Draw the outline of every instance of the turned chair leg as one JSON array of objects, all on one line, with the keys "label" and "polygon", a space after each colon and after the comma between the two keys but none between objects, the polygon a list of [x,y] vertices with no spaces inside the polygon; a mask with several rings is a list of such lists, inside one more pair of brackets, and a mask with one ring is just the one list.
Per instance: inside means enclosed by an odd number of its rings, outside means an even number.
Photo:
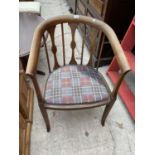
[{"label": "turned chair leg", "polygon": [[113,105],[115,101],[112,102],[107,105],[106,106],[102,116],[101,123],[103,127],[105,125],[105,121]]},{"label": "turned chair leg", "polygon": [[46,125],[47,131],[48,133],[50,130],[50,124],[47,112],[45,108],[41,105],[39,103],[39,107],[41,112]]}]

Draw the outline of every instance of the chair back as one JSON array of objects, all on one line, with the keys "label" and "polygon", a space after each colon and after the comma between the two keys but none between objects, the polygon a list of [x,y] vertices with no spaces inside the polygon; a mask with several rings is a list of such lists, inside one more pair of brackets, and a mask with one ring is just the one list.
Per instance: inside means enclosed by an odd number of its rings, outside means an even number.
[{"label": "chair back", "polygon": [[[62,15],[64,16],[59,16],[48,19],[43,22],[36,28],[32,42],[32,44],[26,73],[31,75],[35,74],[38,62],[38,59],[40,50],[40,46],[42,38],[45,43],[45,38],[44,34],[46,31],[48,32],[50,37],[51,45],[50,49],[54,58],[54,64],[53,69],[57,69],[59,67],[63,65],[71,64],[76,65],[87,65],[91,66],[93,65],[92,61],[93,57],[93,55],[97,49],[100,49],[100,53],[99,56],[97,68],[98,68],[99,62],[101,55],[102,50],[101,47],[98,47],[99,43],[98,44],[100,36],[103,32],[108,39],[114,52],[114,53],[122,71],[125,72],[129,70],[130,69],[127,61],[121,46],[112,28],[105,23],[99,20],[90,17],[77,15]],[[83,29],[85,33],[83,34],[81,33],[82,37],[80,45],[79,40],[76,42],[76,31],[79,26]],[[49,69],[49,71],[51,71],[51,67],[50,63],[49,54],[46,52],[47,60]],[[89,55],[89,58],[85,64],[84,57],[84,53],[86,50]],[[67,34],[71,34],[71,38],[66,38]],[[67,50],[70,48],[66,48],[69,44],[71,51],[70,52]],[[58,26],[61,30],[62,31],[57,31]],[[45,46],[45,50],[47,51],[48,48],[49,47]],[[87,37],[89,38],[87,43],[86,40]],[[68,25],[69,29],[65,29]],[[62,59],[60,63],[58,59]],[[89,30],[89,33],[85,32]],[[86,36],[88,35],[86,34],[90,34],[90,36]],[[61,47],[60,45],[60,41],[62,45]],[[70,53],[68,55],[67,52],[68,52]],[[59,36],[59,40],[57,39]],[[70,57],[66,56],[70,55]],[[87,44],[88,46],[85,45]]]}]

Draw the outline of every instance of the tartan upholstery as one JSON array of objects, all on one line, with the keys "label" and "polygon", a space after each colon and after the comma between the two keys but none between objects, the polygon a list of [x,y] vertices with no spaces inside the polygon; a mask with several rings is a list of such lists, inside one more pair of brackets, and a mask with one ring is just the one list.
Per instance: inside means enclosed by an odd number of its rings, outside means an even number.
[{"label": "tartan upholstery", "polygon": [[78,104],[95,102],[105,100],[109,98],[109,94],[105,86],[101,77],[100,73],[98,72],[94,69],[90,67],[78,65],[77,66],[69,65],[60,68],[55,71],[49,75],[49,77],[47,81],[45,92],[45,100],[47,104]]}]

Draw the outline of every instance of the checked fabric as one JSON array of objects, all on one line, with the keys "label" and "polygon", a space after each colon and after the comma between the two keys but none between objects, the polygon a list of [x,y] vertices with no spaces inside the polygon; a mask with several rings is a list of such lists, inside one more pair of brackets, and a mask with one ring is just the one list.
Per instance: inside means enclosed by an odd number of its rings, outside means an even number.
[{"label": "checked fabric", "polygon": [[104,100],[108,99],[109,95],[101,77],[100,73],[99,73],[94,69],[86,66],[82,66],[78,65],[76,66],[70,65],[59,68],[52,73],[50,75],[47,82],[45,92],[45,100],[47,104],[78,104],[95,102]]}]

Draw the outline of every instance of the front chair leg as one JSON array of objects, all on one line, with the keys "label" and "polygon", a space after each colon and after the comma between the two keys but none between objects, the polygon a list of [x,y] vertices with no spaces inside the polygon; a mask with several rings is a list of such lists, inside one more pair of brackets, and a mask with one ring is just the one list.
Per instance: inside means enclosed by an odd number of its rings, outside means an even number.
[{"label": "front chair leg", "polygon": [[47,112],[45,108],[40,104],[39,103],[39,107],[41,112],[46,125],[47,131],[48,133],[50,130],[50,124]]},{"label": "front chair leg", "polygon": [[103,127],[105,125],[105,121],[113,105],[115,101],[112,102],[107,105],[106,106],[102,116],[101,123]]}]

